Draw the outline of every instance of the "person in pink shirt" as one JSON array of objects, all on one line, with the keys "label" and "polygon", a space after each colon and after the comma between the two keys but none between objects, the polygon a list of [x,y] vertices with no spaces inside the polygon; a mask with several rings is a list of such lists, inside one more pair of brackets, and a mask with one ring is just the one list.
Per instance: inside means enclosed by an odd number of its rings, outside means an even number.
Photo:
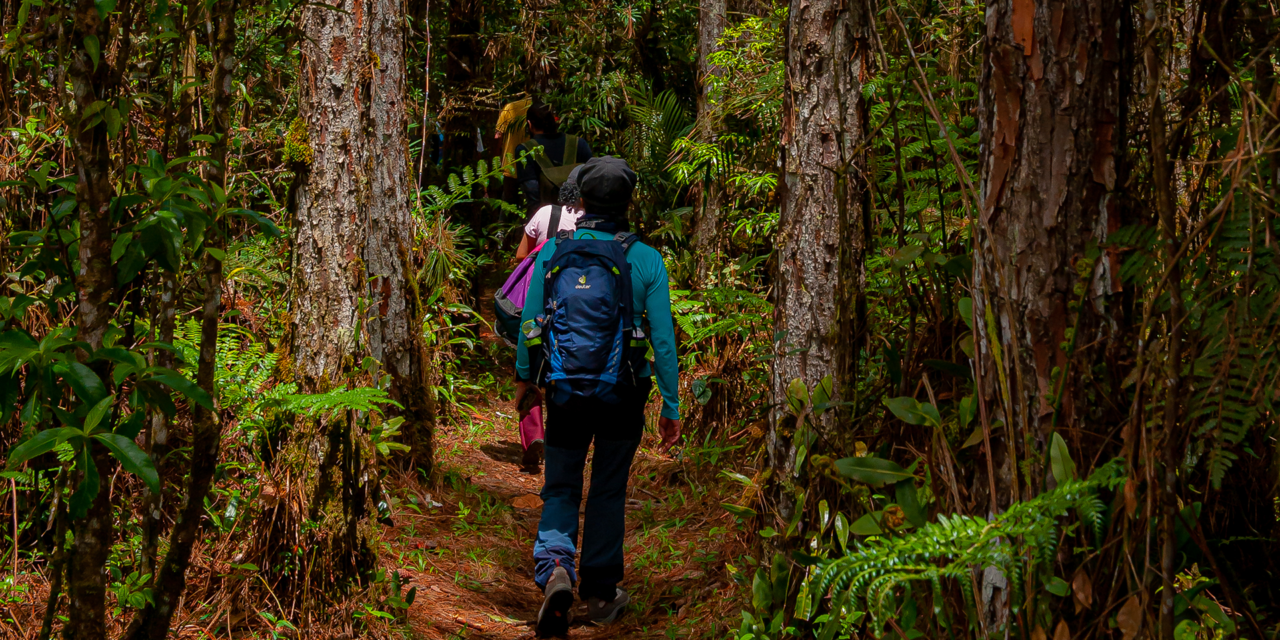
[{"label": "person in pink shirt", "polygon": [[[561,187],[559,197],[560,204],[543,206],[534,213],[524,227],[524,234],[516,254],[517,263],[525,259],[558,231],[572,231],[576,229],[577,221],[582,215],[577,180],[579,167],[572,172]],[[539,473],[544,445],[544,429],[541,403],[525,407],[517,407],[520,415],[520,433],[523,450],[522,470],[528,473]],[[556,230],[548,230],[558,207],[559,219]]]},{"label": "person in pink shirt", "polygon": [[[546,205],[538,209],[524,226],[524,235],[517,249],[516,261],[522,260],[550,237],[560,230],[573,231],[582,212],[578,207],[580,198],[576,179],[580,167],[574,169],[561,187],[558,205]],[[548,231],[554,208],[561,207],[561,215],[557,230]]]}]

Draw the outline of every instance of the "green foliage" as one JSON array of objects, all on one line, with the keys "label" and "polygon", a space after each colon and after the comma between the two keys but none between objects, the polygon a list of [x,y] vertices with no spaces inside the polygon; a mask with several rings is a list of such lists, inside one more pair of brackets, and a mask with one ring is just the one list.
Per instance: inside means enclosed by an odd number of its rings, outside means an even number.
[{"label": "green foliage", "polygon": [[[670,168],[670,160],[673,149],[677,142],[691,130],[692,122],[688,109],[674,92],[668,91],[656,95],[632,88],[628,93],[630,103],[625,107],[631,124],[622,132],[620,141],[621,153],[637,175],[637,188],[633,198],[631,219],[649,228],[672,224],[677,234],[681,224],[679,216],[691,210],[679,208],[680,187],[676,182]],[[667,229],[658,229],[657,234],[667,233]]]},{"label": "green foliage", "polygon": [[[474,169],[470,166],[462,167],[461,174],[451,173],[446,177],[446,189],[431,184],[418,191],[416,197],[415,216],[425,217],[446,212],[458,205],[475,201],[473,192],[481,188],[491,180],[501,177],[503,170],[502,164],[499,159],[491,163],[482,158],[476,162]],[[481,198],[488,204],[496,206],[509,213],[522,213],[520,208],[503,201]],[[514,160],[522,163],[529,160],[527,152]]]},{"label": "green foliage", "polygon": [[384,390],[370,387],[337,388],[326,393],[314,394],[291,394],[284,397],[276,407],[281,410],[313,417],[350,411],[367,412],[379,412],[384,405],[401,406],[388,397]]},{"label": "green foliage", "polygon": [[758,336],[766,320],[772,316],[772,305],[763,297],[749,290],[725,287],[702,289],[697,299],[693,299],[691,291],[681,290],[672,291],[672,311],[677,324],[691,343],[698,344],[721,338],[745,343]]},{"label": "green foliage", "polygon": [[[867,612],[877,635],[894,609],[895,593],[910,582],[930,586],[935,594],[941,594],[943,580],[954,580],[973,607],[971,573],[975,567],[995,567],[1011,578],[1015,590],[1010,599],[1016,613],[1024,592],[1037,587],[1022,581],[1036,575],[1034,568],[1050,569],[1061,531],[1058,519],[1074,509],[1083,509],[1089,518],[1101,519],[1102,508],[1097,492],[1114,490],[1126,480],[1123,460],[1114,460],[1098,468],[1088,479],[1063,481],[1057,488],[1024,502],[1016,503],[990,521],[968,516],[939,516],[939,522],[927,524],[913,532],[855,542],[845,556],[830,560],[819,560],[806,581],[808,597],[816,599],[813,603],[797,603],[798,610],[817,611],[816,600],[830,595],[832,604],[829,617],[818,626],[827,638],[833,629],[853,621],[857,612]],[[1100,527],[1100,520],[1088,523]]]},{"label": "green foliage", "polygon": [[[148,410],[157,409],[172,415],[176,410],[169,393],[178,392],[194,402],[212,409],[210,396],[179,373],[162,367],[148,366],[143,353],[109,345],[92,352],[88,359],[98,370],[79,362],[75,350],[88,350],[88,344],[72,340],[73,330],[54,330],[38,342],[28,333],[16,328],[0,334],[0,394],[8,404],[6,414],[12,417],[12,405],[22,405],[18,415],[27,435],[8,454],[8,470],[56,449],[63,450],[62,461],[72,463],[64,472],[85,471],[68,505],[73,519],[82,518],[100,489],[94,447],[103,447],[127,471],[140,477],[152,490],[158,490],[158,476],[152,461],[133,441]],[[108,389],[99,371],[105,371],[116,388],[127,382],[134,390],[125,402],[117,402],[117,396]],[[23,384],[23,371],[28,384]]]},{"label": "green foliage", "polygon": [[[1228,207],[1210,240],[1199,251],[1208,258],[1183,257],[1186,281],[1199,284],[1183,297],[1188,316],[1184,329],[1185,351],[1192,356],[1182,369],[1187,397],[1184,413],[1192,436],[1184,463],[1186,472],[1203,471],[1210,485],[1218,489],[1242,453],[1258,455],[1248,444],[1250,434],[1274,431],[1273,411],[1280,374],[1280,363],[1274,357],[1280,320],[1273,311],[1280,300],[1280,272],[1274,247],[1259,247],[1252,241],[1257,231],[1245,212]],[[1118,273],[1125,283],[1153,290],[1164,280],[1165,266],[1158,228],[1136,224],[1119,230],[1109,238],[1115,248],[1125,254]],[[1141,394],[1150,399],[1143,404],[1146,423],[1154,430],[1162,422],[1165,399],[1165,380],[1152,369],[1164,367],[1162,343],[1149,350],[1153,355],[1130,374],[1124,386],[1140,383]],[[1170,308],[1169,292],[1166,286],[1146,314],[1153,322]]]}]

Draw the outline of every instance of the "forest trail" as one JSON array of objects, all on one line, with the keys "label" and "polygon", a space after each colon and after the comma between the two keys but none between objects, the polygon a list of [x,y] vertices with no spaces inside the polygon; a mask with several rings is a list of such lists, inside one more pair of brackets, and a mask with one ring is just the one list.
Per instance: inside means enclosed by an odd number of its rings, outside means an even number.
[{"label": "forest trail", "polygon": [[[384,570],[398,570],[418,592],[408,614],[411,637],[429,639],[476,638],[534,638],[533,623],[543,595],[533,582],[532,548],[541,511],[542,474],[523,474],[514,402],[491,388],[479,403],[453,406],[454,416],[437,430],[437,482],[426,486],[415,473],[389,479],[396,500],[392,507],[394,526],[383,528],[381,556]],[[585,604],[577,602],[569,638],[722,637],[735,622],[741,605],[733,596],[727,564],[748,551],[737,519],[720,507],[725,484],[700,476],[688,457],[675,459],[655,453],[656,403],[651,403],[645,439],[633,465],[627,503],[626,578],[622,586],[632,594],[632,606],[614,626],[596,627],[587,622]],[[500,380],[511,365],[503,361],[491,369]],[[499,338],[482,329],[482,341],[495,342]]]}]

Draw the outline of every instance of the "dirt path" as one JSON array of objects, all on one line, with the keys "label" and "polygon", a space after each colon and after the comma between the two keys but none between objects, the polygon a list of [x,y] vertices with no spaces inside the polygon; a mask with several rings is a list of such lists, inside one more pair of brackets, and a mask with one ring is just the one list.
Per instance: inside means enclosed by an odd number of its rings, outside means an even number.
[{"label": "dirt path", "polygon": [[[433,488],[405,479],[393,483],[398,502],[393,508],[394,526],[383,530],[383,568],[400,571],[417,589],[417,598],[409,612],[409,627],[417,638],[529,638],[542,594],[533,583],[531,551],[541,509],[541,476],[520,473],[520,450],[510,402],[477,410],[469,427],[441,430],[439,451],[442,480]],[[585,605],[578,603],[570,638],[722,637],[738,616],[725,563],[737,546],[737,523],[719,506],[720,498],[683,482],[684,463],[661,458],[645,446],[637,457],[629,490],[626,550],[628,573],[623,586],[632,593],[633,605],[627,616],[608,629],[586,624]],[[656,437],[647,435],[646,445],[656,444]]]},{"label": "dirt path", "polygon": [[[522,473],[514,403],[491,392],[471,409],[458,407],[451,426],[442,426],[437,435],[439,481],[433,486],[422,485],[413,475],[392,479],[394,526],[383,529],[383,568],[398,571],[417,587],[417,597],[408,614],[412,638],[529,638],[542,594],[533,582],[532,547],[541,510],[542,476]],[[740,603],[727,565],[746,553],[740,524],[720,506],[727,488],[711,474],[697,474],[697,463],[687,458],[675,460],[654,453],[657,438],[650,427],[634,464],[629,489],[625,551],[628,568],[623,586],[632,594],[632,604],[623,619],[606,629],[586,623],[585,604],[577,603],[570,638],[724,637],[738,623]]]},{"label": "dirt path", "polygon": [[[437,483],[425,487],[414,474],[391,480],[397,502],[392,506],[394,526],[383,529],[381,556],[385,570],[399,570],[417,589],[417,597],[408,614],[411,637],[431,639],[480,638],[534,638],[533,623],[543,595],[533,582],[532,548],[541,511],[542,475],[521,473],[521,452],[510,386],[504,393],[490,388],[468,406],[456,406],[437,432]],[[616,624],[603,629],[586,622],[585,604],[577,603],[570,639],[674,637],[679,638],[723,638],[740,623],[741,590],[728,569],[747,551],[742,525],[719,506],[733,489],[716,477],[716,467],[691,448],[680,461],[654,453],[657,402],[651,402],[647,433],[635,460],[629,485],[625,553],[628,570],[623,585],[633,597],[628,611]],[[511,352],[502,347],[489,351],[501,359],[472,376],[503,380],[511,369]],[[496,270],[487,277],[482,300],[489,300],[506,270]],[[478,332],[481,342],[499,346],[502,340],[484,327]],[[479,310],[491,326],[493,321],[491,305],[481,304]],[[750,586],[739,574],[738,583]]]}]

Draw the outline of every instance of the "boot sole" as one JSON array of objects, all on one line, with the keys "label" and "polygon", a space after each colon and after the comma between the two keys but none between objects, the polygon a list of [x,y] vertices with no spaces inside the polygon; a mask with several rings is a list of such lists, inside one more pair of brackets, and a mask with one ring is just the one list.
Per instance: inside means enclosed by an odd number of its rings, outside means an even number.
[{"label": "boot sole", "polygon": [[570,620],[570,612],[573,602],[573,591],[571,586],[567,586],[546,595],[538,616],[536,628],[537,636],[543,638],[555,636],[565,636],[568,631]]}]

